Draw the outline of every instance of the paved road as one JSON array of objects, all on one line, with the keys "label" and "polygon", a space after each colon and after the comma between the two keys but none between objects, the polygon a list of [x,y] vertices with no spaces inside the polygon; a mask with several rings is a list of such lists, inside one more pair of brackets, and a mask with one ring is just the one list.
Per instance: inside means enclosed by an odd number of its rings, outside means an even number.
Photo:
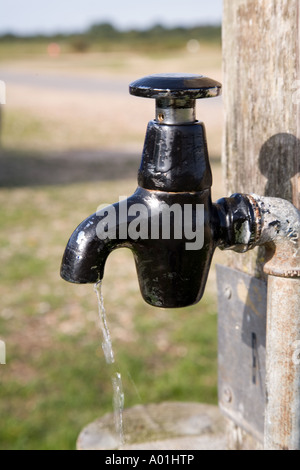
[{"label": "paved road", "polygon": [[[21,85],[33,87],[70,91],[75,91],[89,93],[97,93],[101,92],[117,94],[128,95],[129,89],[129,84],[127,79],[105,78],[73,75],[67,76],[56,74],[38,74],[34,72],[24,71],[19,72],[10,70],[0,69],[0,80],[4,81],[8,87],[11,83],[13,85]],[[214,108],[216,112],[221,112],[222,106],[222,97],[219,97],[212,100],[206,100],[200,104],[204,106],[209,102],[210,109]]]},{"label": "paved road", "polygon": [[89,93],[101,92],[124,93],[128,94],[128,81],[108,78],[100,78],[84,76],[68,76],[52,74],[39,74],[34,72],[24,71],[20,72],[2,69],[0,69],[0,80],[5,82],[7,86],[11,85],[23,85],[33,87],[46,88],[50,88],[58,90],[64,90],[77,91]]}]

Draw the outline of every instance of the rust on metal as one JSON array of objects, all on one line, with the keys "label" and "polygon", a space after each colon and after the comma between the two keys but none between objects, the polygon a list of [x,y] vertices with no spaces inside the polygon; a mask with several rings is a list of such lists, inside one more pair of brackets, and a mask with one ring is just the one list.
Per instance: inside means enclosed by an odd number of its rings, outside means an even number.
[{"label": "rust on metal", "polygon": [[264,266],[264,272],[269,275],[288,278],[300,278],[300,212],[294,205],[287,201],[282,199],[257,196],[253,194],[249,199],[253,205],[253,209],[257,216],[257,220],[261,227],[259,239],[256,244],[258,246],[266,246],[266,251],[267,261]]},{"label": "rust on metal", "polygon": [[255,245],[259,240],[261,236],[262,228],[262,216],[261,212],[260,207],[256,199],[251,195],[246,195],[250,202],[253,210],[254,218],[254,224],[256,229],[255,232],[253,239],[253,245]]}]

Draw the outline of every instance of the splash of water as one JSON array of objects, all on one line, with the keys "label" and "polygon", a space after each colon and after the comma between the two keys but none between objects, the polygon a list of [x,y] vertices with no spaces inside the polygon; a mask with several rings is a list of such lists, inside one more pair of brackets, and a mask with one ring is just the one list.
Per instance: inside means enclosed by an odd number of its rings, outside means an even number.
[{"label": "splash of water", "polygon": [[[124,395],[121,373],[116,372],[111,376],[113,391],[113,401],[114,415],[115,429],[121,445],[125,442],[124,436],[123,423]],[[94,290],[97,296],[100,325],[102,331],[103,337],[102,347],[107,364],[114,364],[115,360],[112,343],[107,321],[102,290],[102,281],[95,283]]]}]

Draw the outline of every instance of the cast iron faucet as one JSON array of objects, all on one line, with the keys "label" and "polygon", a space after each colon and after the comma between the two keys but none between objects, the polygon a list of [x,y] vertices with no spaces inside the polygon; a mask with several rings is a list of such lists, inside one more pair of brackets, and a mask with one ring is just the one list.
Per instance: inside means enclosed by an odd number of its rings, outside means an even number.
[{"label": "cast iron faucet", "polygon": [[154,306],[168,308],[183,307],[197,303],[203,294],[213,254],[216,247],[231,248],[237,251],[245,251],[254,245],[259,235],[259,224],[257,220],[257,204],[251,196],[238,194],[212,204],[211,197],[212,177],[208,154],[204,124],[195,119],[195,99],[215,97],[221,93],[221,84],[204,76],[191,74],[165,74],[148,76],[130,84],[131,95],[156,99],[156,118],[148,124],[141,164],[138,173],[138,187],[134,194],[126,200],[112,205],[94,214],[79,225],[70,238],[62,262],[61,275],[65,280],[75,283],[95,283],[103,278],[105,263],[109,254],[118,247],[129,247],[134,255],[141,292],[146,302]]}]

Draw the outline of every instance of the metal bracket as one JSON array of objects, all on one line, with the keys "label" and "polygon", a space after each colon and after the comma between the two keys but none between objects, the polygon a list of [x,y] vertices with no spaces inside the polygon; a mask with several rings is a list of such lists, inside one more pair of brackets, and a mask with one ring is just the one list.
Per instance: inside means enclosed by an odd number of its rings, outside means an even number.
[{"label": "metal bracket", "polygon": [[263,442],[264,430],[264,416],[266,397],[265,379],[266,373],[266,323],[267,301],[267,284],[263,281],[231,268],[217,265],[217,272],[219,323],[218,328],[219,343],[218,350],[219,374],[219,406],[222,412],[243,429],[248,432],[261,442]]}]

